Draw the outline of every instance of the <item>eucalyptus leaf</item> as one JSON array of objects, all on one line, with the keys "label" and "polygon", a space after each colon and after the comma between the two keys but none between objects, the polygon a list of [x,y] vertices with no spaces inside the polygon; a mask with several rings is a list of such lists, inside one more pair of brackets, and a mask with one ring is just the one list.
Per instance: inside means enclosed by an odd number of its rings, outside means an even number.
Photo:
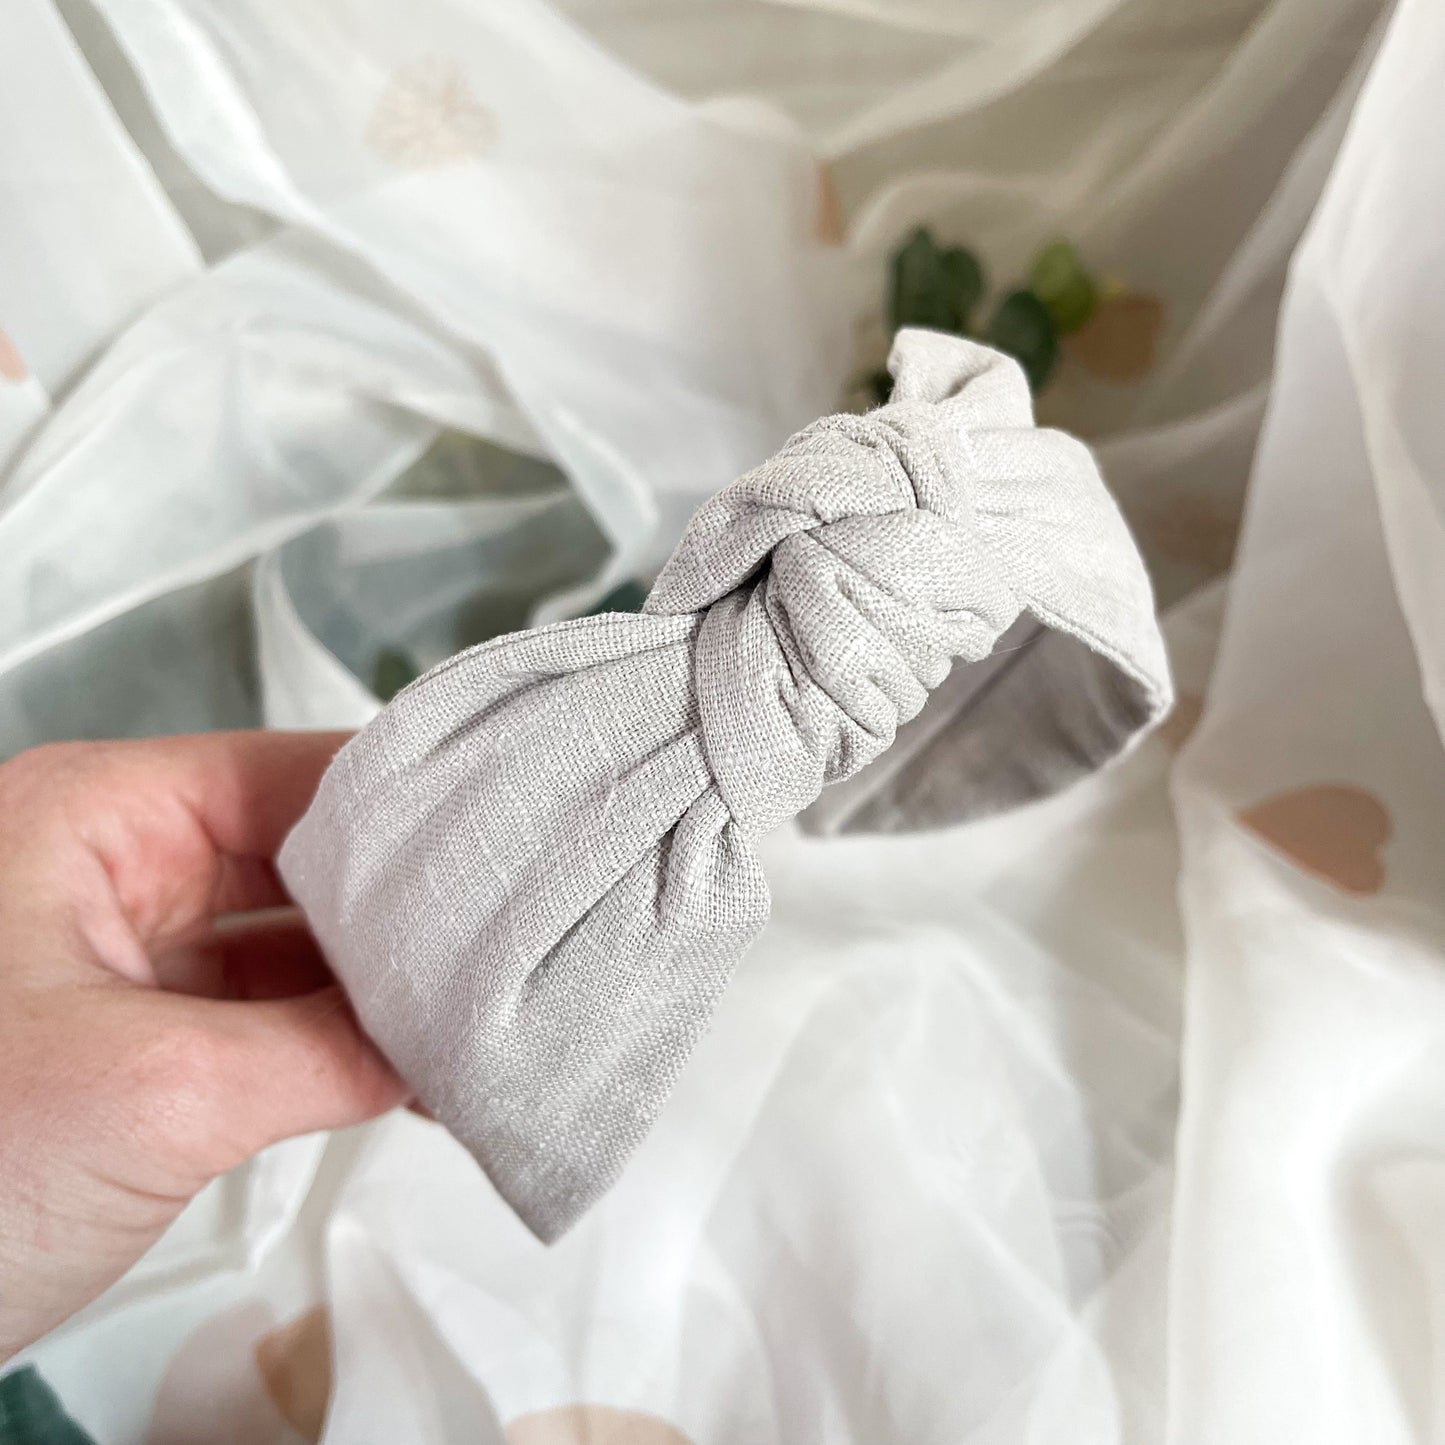
[{"label": "eucalyptus leaf", "polygon": [[985,276],[981,263],[972,251],[963,247],[952,247],[941,251],[939,259],[954,312],[954,325],[950,328],[963,335],[968,328],[973,310],[982,299],[985,289]]},{"label": "eucalyptus leaf", "polygon": [[1067,241],[1057,240],[1045,247],[1036,259],[1030,280],[1030,288],[1048,311],[1060,333],[1076,331],[1087,322],[1097,308],[1100,299],[1098,287],[1086,269],[1075,247]]},{"label": "eucalyptus leaf", "polygon": [[32,1366],[25,1366],[0,1378],[0,1445],[94,1445],[93,1438],[68,1415],[54,1391]]},{"label": "eucalyptus leaf", "polygon": [[648,589],[636,580],[629,579],[623,582],[609,592],[584,615],[592,616],[612,612],[622,612],[635,613],[640,612],[648,596]]},{"label": "eucalyptus leaf", "polygon": [[379,651],[374,664],[371,691],[383,702],[388,702],[398,693],[420,675],[418,668],[408,653],[397,647],[387,647]]},{"label": "eucalyptus leaf", "polygon": [[927,228],[919,228],[893,257],[890,320],[893,330],[909,326],[948,330],[954,318],[954,311],[947,297],[947,278],[939,250]]},{"label": "eucalyptus leaf", "polygon": [[893,330],[912,325],[959,335],[964,334],[971,314],[981,297],[985,287],[983,268],[974,254],[964,247],[939,248],[928,228],[919,228],[893,255],[889,319]]},{"label": "eucalyptus leaf", "polygon": [[1008,294],[996,309],[984,337],[988,343],[1019,361],[1034,393],[1042,388],[1052,371],[1058,356],[1057,330],[1053,319],[1041,300],[1031,290],[1019,289]]}]

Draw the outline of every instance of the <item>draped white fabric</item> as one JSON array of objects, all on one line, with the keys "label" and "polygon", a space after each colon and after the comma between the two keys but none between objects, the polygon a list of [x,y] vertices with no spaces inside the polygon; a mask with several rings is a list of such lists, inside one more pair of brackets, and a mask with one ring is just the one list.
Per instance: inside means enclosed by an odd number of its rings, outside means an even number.
[{"label": "draped white fabric", "polygon": [[1168,728],[1115,771],[1018,815],[915,837],[765,840],[775,912],[653,1132],[600,1208],[550,1252],[527,1236],[456,1144],[417,1117],[282,1146],[204,1195],[129,1279],[31,1353],[102,1440],[295,1440],[252,1355],[289,1320],[330,1332],[330,1441],[574,1440],[623,1420],[635,1440],[1259,1445],[1420,1445],[1445,1438],[1445,984],[1441,592],[1445,416],[1434,395],[1445,333],[1445,155],[1438,142],[1445,16],[1431,0],[1029,0],[630,0],[271,4],[232,0],[9,0],[0,29],[0,743],[260,721],[364,722],[379,649],[400,646],[422,666],[487,632],[577,612],[662,558],[697,500],[757,461],[876,359],[886,255],[916,222],[975,247],[1002,286],[1056,233],[1121,282],[1156,335],[1127,378],[1070,358],[1039,402],[1043,418],[1088,436],[1154,567],[1181,703]]}]

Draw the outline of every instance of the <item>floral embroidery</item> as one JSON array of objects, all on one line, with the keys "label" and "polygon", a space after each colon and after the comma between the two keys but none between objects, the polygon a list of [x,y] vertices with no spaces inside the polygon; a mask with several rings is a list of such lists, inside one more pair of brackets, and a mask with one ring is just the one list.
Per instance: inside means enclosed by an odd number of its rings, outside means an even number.
[{"label": "floral embroidery", "polygon": [[498,133],[495,119],[471,94],[465,75],[457,65],[443,57],[428,57],[402,67],[395,73],[379,100],[367,130],[367,145],[382,159],[405,168],[429,168],[477,158],[489,149]]}]

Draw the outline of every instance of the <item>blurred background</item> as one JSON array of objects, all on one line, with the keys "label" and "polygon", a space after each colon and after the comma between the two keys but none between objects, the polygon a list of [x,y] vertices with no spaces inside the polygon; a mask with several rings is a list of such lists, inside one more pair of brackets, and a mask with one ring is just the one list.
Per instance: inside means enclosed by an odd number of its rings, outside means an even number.
[{"label": "blurred background", "polygon": [[[9,340],[0,432],[7,491],[0,523],[0,752],[49,738],[244,724],[356,723],[401,680],[470,641],[593,606],[622,583],[649,580],[695,505],[820,413],[867,402],[896,321],[916,319],[1010,340],[999,302],[1028,287],[1043,249],[1063,242],[1058,336],[1025,305],[1014,343],[1043,360],[1040,416],[1091,439],[1148,552],[1166,601],[1226,568],[1266,389],[1287,260],[1319,193],[1375,39],[1378,0],[815,0],[568,0],[568,4],[328,2],[287,14],[266,3],[13,0],[4,23],[0,324]],[[957,295],[931,296],[925,255],[899,311],[893,272],[918,228],[973,267]]]},{"label": "blurred background", "polygon": [[834,1442],[1393,1442],[1445,1440],[1442,919],[1441,426],[1433,393],[1445,335],[1445,164],[1437,138],[1445,21],[1428,1],[1122,0],[8,0],[0,14],[0,757],[40,741],[233,726],[360,726],[406,681],[460,647],[536,622],[639,603],[693,508],[821,413],[875,404],[892,331],[911,322],[983,337],[1025,363],[1040,419],[1088,439],[1142,546],[1164,611],[1181,703],[1163,733],[1111,774],[1013,817],[915,838],[768,841],[775,916],[656,1133],[604,1207],[550,1253],[523,1232],[453,1143],[416,1117],[282,1146],[206,1193],[132,1277],[29,1354],[100,1441]]}]

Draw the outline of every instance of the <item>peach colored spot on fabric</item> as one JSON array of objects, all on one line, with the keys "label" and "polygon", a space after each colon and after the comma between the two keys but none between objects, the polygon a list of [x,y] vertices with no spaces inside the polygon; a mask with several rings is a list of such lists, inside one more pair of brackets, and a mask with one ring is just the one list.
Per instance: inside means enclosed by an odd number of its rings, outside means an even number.
[{"label": "peach colored spot on fabric", "polygon": [[1231,565],[1239,530],[1238,510],[1216,498],[1186,495],[1175,498],[1143,517],[1141,530],[1150,545],[1161,555],[1173,561],[1197,566],[1213,573],[1223,572]]},{"label": "peach colored spot on fabric", "polygon": [[504,1429],[508,1445],[690,1445],[688,1438],[667,1421],[655,1415],[601,1405],[577,1404],[539,1411],[515,1419]]},{"label": "peach colored spot on fabric", "polygon": [[26,364],[12,341],[4,331],[0,329],[0,379],[17,383],[25,380],[29,373]]},{"label": "peach colored spot on fabric", "polygon": [[319,1305],[257,1341],[254,1358],[269,1397],[287,1422],[313,1445],[321,1436],[332,1387],[332,1353],[328,1310]]},{"label": "peach colored spot on fabric", "polygon": [[1163,302],[1157,297],[1142,293],[1127,292],[1104,297],[1091,317],[1080,329],[1064,338],[1064,349],[1094,375],[1115,382],[1134,381],[1146,374],[1154,364],[1156,348],[1165,313]]},{"label": "peach colored spot on fabric", "polygon": [[1378,893],[1386,879],[1383,851],[1393,832],[1388,808],[1372,793],[1350,784],[1317,784],[1274,795],[1238,813],[1239,822],[1305,870],[1349,894],[1364,896]]},{"label": "peach colored spot on fabric", "polygon": [[826,162],[819,162],[817,170],[817,183],[816,206],[814,221],[814,238],[820,244],[826,246],[840,246],[846,238],[846,222],[842,205],[830,168]]},{"label": "peach colored spot on fabric", "polygon": [[201,1322],[178,1347],[155,1388],[144,1445],[191,1445],[201,1439],[208,1445],[250,1445],[292,1438],[252,1363],[257,1342],[276,1328],[276,1319],[262,1302],[246,1299]]},{"label": "peach colored spot on fabric", "polygon": [[423,169],[478,158],[488,150],[497,136],[495,117],[476,100],[460,67],[443,57],[427,57],[397,69],[379,99],[365,135],[369,148],[382,159],[401,167]]},{"label": "peach colored spot on fabric", "polygon": [[1204,700],[1200,695],[1193,693],[1180,693],[1176,698],[1175,704],[1158,729],[1158,736],[1171,751],[1177,752],[1182,748],[1197,726],[1202,715]]}]

